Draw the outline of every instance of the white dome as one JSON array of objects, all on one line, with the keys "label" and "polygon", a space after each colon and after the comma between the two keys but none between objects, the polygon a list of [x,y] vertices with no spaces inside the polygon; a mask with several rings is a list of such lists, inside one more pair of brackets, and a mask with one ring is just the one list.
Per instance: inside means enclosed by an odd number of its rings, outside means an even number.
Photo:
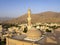
[{"label": "white dome", "polygon": [[35,28],[31,28],[31,29],[27,31],[26,35],[27,35],[26,39],[28,39],[35,40],[40,39],[41,35],[42,35],[40,31]]}]

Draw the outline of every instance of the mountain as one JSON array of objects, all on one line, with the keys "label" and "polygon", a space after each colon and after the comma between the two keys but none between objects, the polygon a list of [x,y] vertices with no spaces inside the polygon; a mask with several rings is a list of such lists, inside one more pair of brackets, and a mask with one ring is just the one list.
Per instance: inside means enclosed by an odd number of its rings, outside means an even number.
[{"label": "mountain", "polygon": [[13,18],[7,17],[0,17],[0,23],[7,21],[7,20],[11,20]]},{"label": "mountain", "polygon": [[[41,23],[49,22],[47,23],[51,22],[56,23],[60,23],[60,12],[56,12],[48,11],[47,12],[43,12],[38,14],[31,14],[32,22],[33,23],[43,22]],[[21,15],[21,16],[14,19],[12,19],[4,22],[7,23],[21,23],[19,24],[23,23],[27,23],[27,14],[23,14],[25,15]]]}]

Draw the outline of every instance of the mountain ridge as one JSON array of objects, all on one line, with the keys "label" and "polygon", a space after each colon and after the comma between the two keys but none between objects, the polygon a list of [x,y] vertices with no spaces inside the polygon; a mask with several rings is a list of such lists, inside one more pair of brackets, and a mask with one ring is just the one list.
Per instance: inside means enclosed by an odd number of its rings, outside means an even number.
[{"label": "mountain ridge", "polygon": [[[36,14],[31,14],[32,22],[33,23],[40,23],[38,22],[47,23],[45,22],[49,23],[51,22],[54,23],[60,23],[60,12],[57,12],[48,11],[44,12]],[[19,23],[19,24],[23,23],[27,23],[27,14],[23,14],[25,15],[22,15],[19,17],[6,21],[4,22],[7,23]]]}]

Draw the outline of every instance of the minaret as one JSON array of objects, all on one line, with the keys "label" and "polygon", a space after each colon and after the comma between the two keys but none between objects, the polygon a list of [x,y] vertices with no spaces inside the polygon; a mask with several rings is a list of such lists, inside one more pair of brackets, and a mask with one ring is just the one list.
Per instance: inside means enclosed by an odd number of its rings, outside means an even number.
[{"label": "minaret", "polygon": [[28,26],[27,27],[29,31],[31,27],[31,11],[32,10],[28,9],[28,15],[27,19],[28,23]]}]

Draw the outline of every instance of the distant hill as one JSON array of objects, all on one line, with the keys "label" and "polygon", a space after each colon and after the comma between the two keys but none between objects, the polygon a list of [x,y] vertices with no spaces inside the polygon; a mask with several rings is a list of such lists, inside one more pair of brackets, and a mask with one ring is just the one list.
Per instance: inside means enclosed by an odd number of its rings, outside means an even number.
[{"label": "distant hill", "polygon": [[11,20],[13,18],[7,17],[0,17],[0,23],[7,21],[7,20]]},{"label": "distant hill", "polygon": [[[60,23],[60,13],[56,12],[48,11],[47,12],[43,12],[38,14],[31,14],[32,22],[33,23],[43,22],[41,23],[49,22],[47,23],[51,22],[56,23]],[[21,16],[14,19],[12,19],[4,22],[7,23],[21,23],[19,24],[23,23],[27,23],[27,14],[25,14]]]}]

